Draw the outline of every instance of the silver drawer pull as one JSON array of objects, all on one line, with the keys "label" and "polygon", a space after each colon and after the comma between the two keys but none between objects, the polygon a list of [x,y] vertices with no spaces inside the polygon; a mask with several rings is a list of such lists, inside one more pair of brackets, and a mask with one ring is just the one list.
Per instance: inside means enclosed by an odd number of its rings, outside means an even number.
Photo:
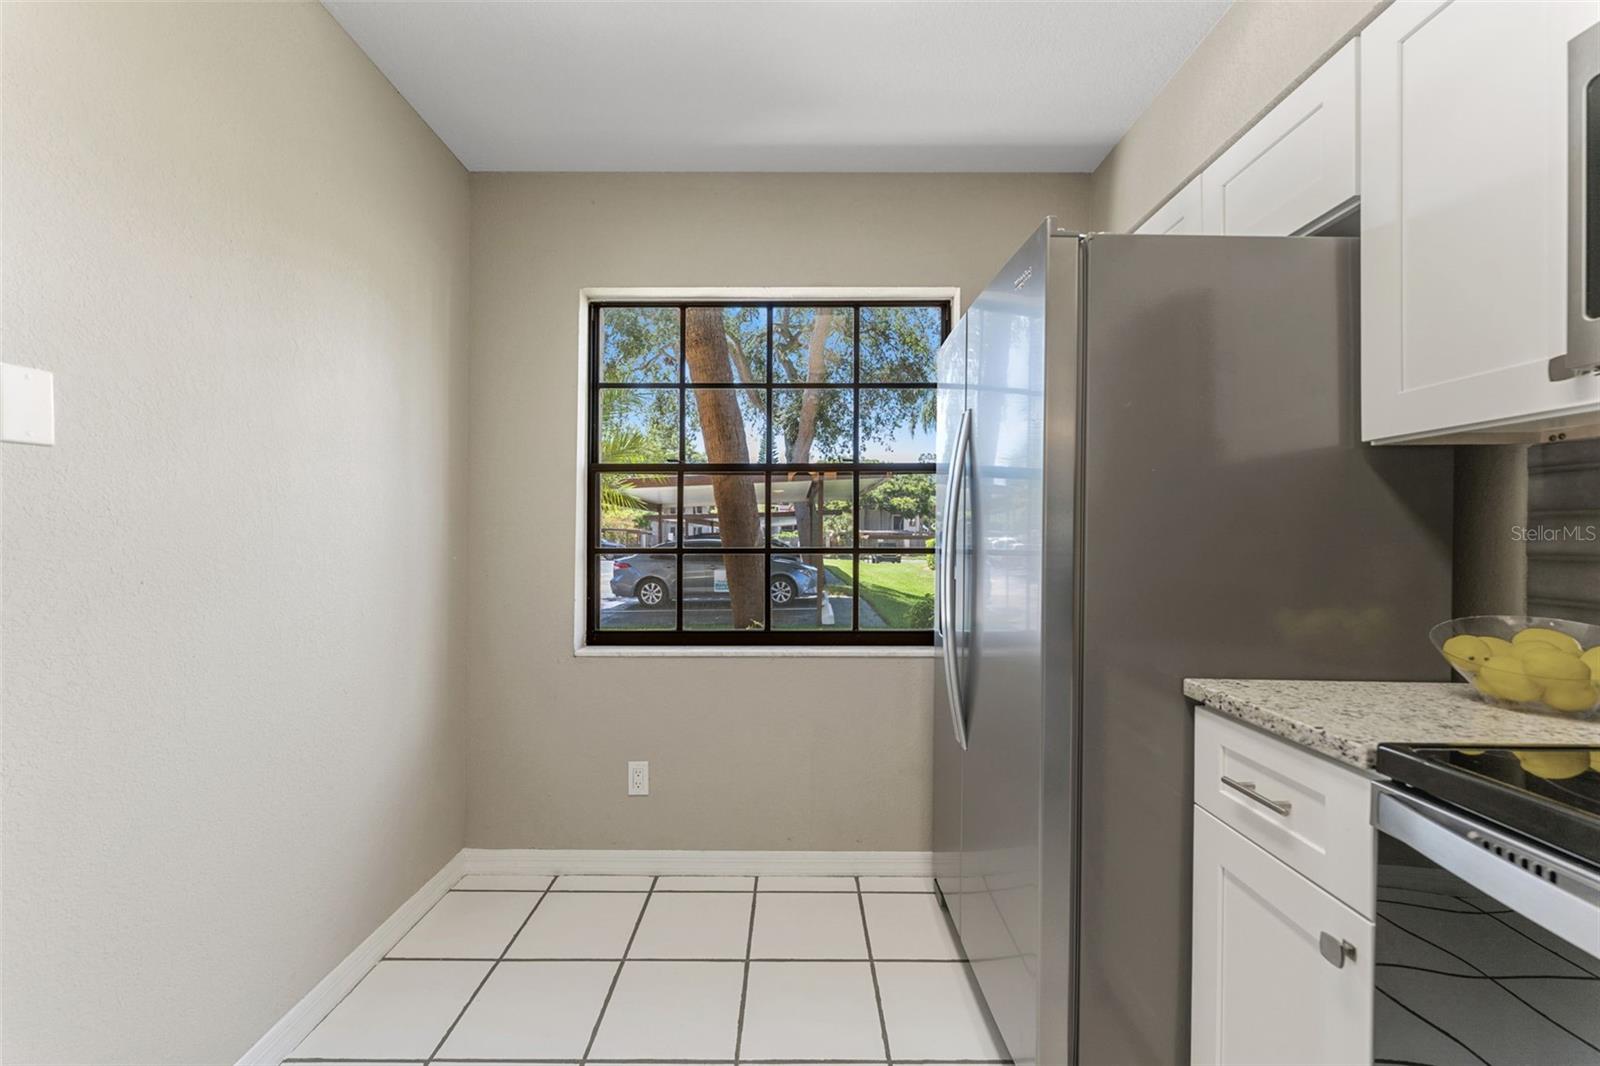
[{"label": "silver drawer pull", "polygon": [[1262,795],[1257,791],[1254,783],[1237,781],[1223,774],[1220,779],[1222,784],[1240,793],[1255,802],[1282,816],[1288,816],[1291,812],[1291,803],[1287,801],[1273,800]]},{"label": "silver drawer pull", "polygon": [[1356,949],[1354,945],[1326,931],[1320,933],[1319,942],[1319,951],[1323,958],[1336,968],[1343,968],[1346,958],[1353,961],[1356,957]]}]

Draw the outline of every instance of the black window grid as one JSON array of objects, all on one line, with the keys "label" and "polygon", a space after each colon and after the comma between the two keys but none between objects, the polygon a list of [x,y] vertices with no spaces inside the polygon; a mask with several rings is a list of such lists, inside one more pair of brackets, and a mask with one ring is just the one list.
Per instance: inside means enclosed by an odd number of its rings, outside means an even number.
[{"label": "black window grid", "polygon": [[[935,473],[935,463],[877,462],[861,458],[861,394],[873,390],[936,389],[936,381],[861,381],[861,321],[863,308],[926,307],[940,311],[940,344],[951,330],[951,310],[948,302],[921,300],[832,301],[828,300],[690,302],[633,300],[592,302],[589,309],[589,372],[586,519],[586,643],[597,645],[677,646],[929,646],[934,638],[930,629],[861,628],[860,565],[863,556],[896,556],[926,563],[933,549],[862,545],[861,477]],[[853,391],[855,398],[852,414],[853,461],[714,463],[688,462],[687,393],[704,389],[747,392],[754,387],[765,390],[762,452],[773,454],[772,394],[780,389]],[[688,307],[764,308],[766,326],[765,381],[702,383],[688,381],[685,327]],[[850,629],[773,629],[771,596],[772,556],[789,554],[826,556],[850,558],[852,608]],[[684,628],[684,560],[731,555],[761,555],[764,560],[762,629]],[[851,474],[851,532],[848,546],[789,546],[772,543],[772,474]],[[849,308],[852,313],[851,377],[849,381],[800,381],[774,380],[774,311],[789,308]],[[677,396],[679,461],[654,463],[600,462],[601,396],[608,390],[676,390]],[[764,476],[761,522],[764,544],[756,546],[685,546],[685,481],[689,475],[739,473]],[[674,629],[606,629],[600,626],[599,560],[622,553],[674,557]],[[603,381],[600,320],[606,309],[670,307],[678,311],[676,380]],[[600,545],[600,475],[609,473],[674,475],[676,479],[672,543],[637,548],[608,548]]]}]

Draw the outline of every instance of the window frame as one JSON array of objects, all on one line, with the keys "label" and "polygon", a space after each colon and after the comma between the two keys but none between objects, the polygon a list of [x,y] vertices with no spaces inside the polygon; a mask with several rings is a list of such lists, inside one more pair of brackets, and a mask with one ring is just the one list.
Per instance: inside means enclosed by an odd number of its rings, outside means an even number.
[{"label": "window frame", "polygon": [[[684,630],[682,593],[673,596],[678,628],[658,630],[602,629],[599,625],[599,559],[618,552],[599,545],[599,474],[621,470],[678,474],[679,536],[671,548],[634,550],[675,557],[681,590],[683,559],[698,555],[714,558],[733,553],[762,555],[769,581],[773,555],[850,555],[854,581],[858,581],[861,557],[886,552],[860,542],[860,482],[854,479],[851,497],[852,535],[850,546],[811,551],[772,544],[769,517],[763,514],[766,544],[752,548],[685,548],[683,540],[682,487],[684,475],[723,472],[758,474],[768,479],[783,471],[836,472],[851,474],[935,473],[934,463],[862,462],[858,410],[856,414],[856,452],[852,462],[715,464],[683,462],[652,464],[608,464],[599,462],[600,400],[603,390],[627,384],[603,381],[599,332],[602,309],[609,307],[765,306],[770,343],[774,307],[854,307],[851,377],[846,382],[775,382],[769,356],[765,382],[756,384],[767,392],[769,419],[772,390],[787,387],[844,390],[856,399],[875,388],[937,388],[937,382],[861,382],[860,308],[879,306],[936,306],[941,312],[941,345],[952,329],[960,303],[959,290],[952,287],[831,288],[727,289],[610,288],[582,290],[579,303],[580,371],[577,464],[578,480],[575,559],[574,650],[578,654],[847,655],[851,654],[932,655],[934,634],[929,630],[861,629],[859,611],[852,611],[851,628],[839,631],[771,629],[771,600],[763,595],[766,628],[758,630]],[[697,386],[689,380],[682,340],[684,312],[680,309],[679,371],[675,382],[637,382],[638,387],[672,388],[679,392],[680,448],[687,429],[687,398]],[[905,551],[918,560],[932,554],[927,549]],[[769,449],[772,433],[770,420],[766,428]]]}]

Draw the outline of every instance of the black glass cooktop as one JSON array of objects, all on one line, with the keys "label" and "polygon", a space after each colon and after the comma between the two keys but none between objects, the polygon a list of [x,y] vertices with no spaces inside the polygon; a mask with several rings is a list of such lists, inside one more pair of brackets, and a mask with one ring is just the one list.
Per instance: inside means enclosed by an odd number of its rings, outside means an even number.
[{"label": "black glass cooktop", "polygon": [[1395,781],[1592,864],[1600,865],[1600,748],[1537,747],[1515,748],[1477,748],[1387,744],[1379,746],[1375,769]]}]

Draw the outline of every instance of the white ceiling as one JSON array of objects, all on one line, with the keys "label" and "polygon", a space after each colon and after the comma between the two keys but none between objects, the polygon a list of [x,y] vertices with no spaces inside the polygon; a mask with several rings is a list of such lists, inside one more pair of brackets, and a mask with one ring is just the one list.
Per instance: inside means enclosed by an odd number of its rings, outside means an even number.
[{"label": "white ceiling", "polygon": [[786,0],[695,2],[486,2],[482,0],[324,0],[327,8],[469,170],[706,171],[1092,171],[1221,16],[1228,0],[1073,2],[793,2]]}]

